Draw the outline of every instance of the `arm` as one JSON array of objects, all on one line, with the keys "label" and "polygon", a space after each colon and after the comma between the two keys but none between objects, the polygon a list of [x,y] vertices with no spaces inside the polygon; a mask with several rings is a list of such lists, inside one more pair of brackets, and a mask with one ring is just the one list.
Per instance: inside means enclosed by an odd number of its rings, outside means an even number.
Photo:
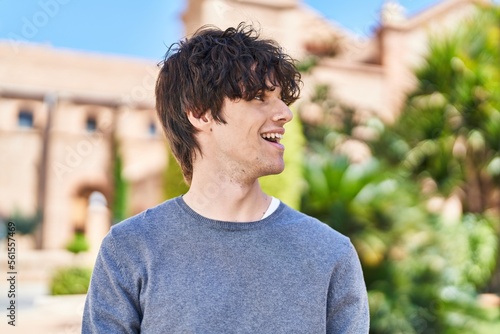
[{"label": "arm", "polygon": [[369,333],[369,314],[367,293],[362,271],[358,256],[353,246],[349,242],[349,247],[347,251],[339,261],[337,266],[333,270],[329,288],[327,306],[327,333],[332,334],[346,334],[348,333],[357,334]]},{"label": "arm", "polygon": [[138,284],[133,282],[130,275],[127,275],[117,256],[112,230],[103,241],[97,258],[85,304],[82,327],[82,333],[140,333],[141,315],[139,301],[139,291]]}]

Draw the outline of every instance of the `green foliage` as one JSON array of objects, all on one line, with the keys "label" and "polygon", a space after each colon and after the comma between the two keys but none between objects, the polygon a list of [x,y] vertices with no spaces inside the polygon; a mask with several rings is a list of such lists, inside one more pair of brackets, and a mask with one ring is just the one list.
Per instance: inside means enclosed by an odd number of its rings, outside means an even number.
[{"label": "green foliage", "polygon": [[52,295],[62,295],[79,294],[83,294],[87,293],[90,282],[92,271],[93,270],[89,268],[77,267],[60,268],[55,272],[51,279],[50,286],[50,291]]},{"label": "green foliage", "polygon": [[[318,87],[312,101],[325,112],[322,123],[303,125],[308,144],[304,172],[307,186],[302,199],[302,211],[318,218],[350,238],[359,253],[368,289],[371,315],[371,333],[482,333],[483,328],[495,328],[494,320],[477,302],[478,293],[487,286],[498,260],[499,207],[497,197],[500,192],[500,9],[482,12],[475,19],[461,27],[455,36],[433,41],[426,64],[416,72],[419,85],[409,97],[401,117],[393,126],[385,126],[375,118],[358,118],[355,111],[334,101],[325,87]],[[351,140],[362,142],[372,151],[372,158],[354,164],[337,148]],[[371,135],[365,138],[359,136],[360,128]]]},{"label": "green foliage", "polygon": [[489,320],[487,323],[483,324],[480,325],[477,330],[478,333],[500,333],[500,308],[498,307],[493,307],[486,309],[486,315]]},{"label": "green foliage", "polygon": [[305,73],[309,73],[317,64],[319,60],[318,57],[312,55],[307,57],[295,65],[300,72]]},{"label": "green foliage", "polygon": [[128,191],[129,185],[127,181],[123,176],[123,161],[118,144],[115,139],[115,143],[113,146],[113,153],[114,159],[113,170],[114,194],[111,209],[112,207],[112,219],[113,223],[117,223],[127,218],[128,214]]},{"label": "green foliage", "polygon": [[168,163],[164,175],[164,198],[169,199],[185,194],[189,188],[184,180],[181,168],[172,153],[168,147]]},{"label": "green foliage", "polygon": [[[471,212],[483,212],[495,206],[490,199],[494,192],[500,190],[499,183],[500,143],[500,9],[496,7],[481,11],[471,21],[464,24],[454,34],[433,40],[430,46],[430,52],[424,65],[416,71],[420,86],[408,97],[407,105],[400,119],[393,129],[393,135],[406,143],[407,151],[399,155],[405,160],[403,165],[417,182],[429,178],[436,184],[438,192],[447,195],[460,191],[466,193],[464,204]],[[382,155],[386,155],[381,145],[375,153]],[[496,184],[495,187],[484,186],[488,184]]]},{"label": "green foliage", "polygon": [[429,211],[418,187],[395,170],[388,169],[382,162],[374,158],[360,164],[350,164],[345,156],[333,154],[310,154],[305,165],[305,176],[308,186],[303,198],[302,210],[316,217],[349,237],[355,246],[362,262],[372,314],[372,332],[377,333],[440,333],[457,329],[472,333],[476,325],[481,324],[485,316],[476,301],[477,289],[487,283],[495,264],[495,257],[498,250],[492,222],[481,216],[469,214],[456,221],[450,221],[447,216]]},{"label": "green foliage", "polygon": [[398,305],[399,309],[418,311],[415,307],[421,307],[419,319],[425,321],[425,328],[419,330],[418,324],[412,324],[408,312],[402,317],[410,322],[410,327],[403,332],[450,333],[481,333],[478,329],[485,327],[488,319],[477,303],[478,292],[488,284],[498,259],[498,227],[500,209],[494,199],[500,188],[498,180],[500,121],[500,38],[500,8],[481,11],[470,21],[462,25],[453,35],[433,40],[426,62],[416,73],[419,85],[408,98],[405,110],[399,120],[382,134],[379,141],[370,144],[374,153],[418,186],[423,201],[440,198],[462,198],[460,215],[452,218],[443,207],[439,211],[427,212],[418,229],[427,231],[427,240],[418,247],[411,249],[412,260],[392,264],[398,269],[391,272],[393,278],[405,273],[384,290],[370,286],[370,299],[374,310],[378,310],[374,315],[373,330],[380,333],[397,332],[386,319],[395,316],[390,311],[393,300],[390,296],[396,291],[410,291],[406,296],[413,296],[412,286],[420,288],[418,299],[410,298],[406,308]]},{"label": "green foliage", "polygon": [[267,193],[278,198],[291,207],[298,209],[300,206],[301,194],[304,186],[302,165],[303,163],[303,153],[305,140],[302,129],[302,125],[298,117],[295,116],[286,126],[286,133],[282,141],[286,149],[284,154],[285,168],[282,174],[266,176],[259,179],[263,189]]},{"label": "green foliage", "polygon": [[79,254],[77,253],[88,251],[90,246],[83,232],[75,232],[73,239],[70,241],[66,247],[66,249],[74,254]]},{"label": "green foliage", "polygon": [[23,234],[25,235],[34,233],[40,222],[41,217],[41,213],[38,212],[33,214],[24,214],[19,210],[15,210],[13,214],[6,221],[11,221],[15,223],[16,229],[16,233]]}]

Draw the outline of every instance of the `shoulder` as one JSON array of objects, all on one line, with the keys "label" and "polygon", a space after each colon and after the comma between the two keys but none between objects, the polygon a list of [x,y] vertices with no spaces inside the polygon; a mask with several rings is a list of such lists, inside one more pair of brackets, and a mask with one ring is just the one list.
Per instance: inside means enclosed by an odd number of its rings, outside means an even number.
[{"label": "shoulder", "polygon": [[331,242],[350,243],[350,239],[316,218],[303,213],[287,206],[286,204],[282,203],[284,207],[279,218],[289,229],[300,231],[304,236],[308,236],[316,239],[323,240],[326,242]]},{"label": "shoulder", "polygon": [[124,220],[111,227],[110,233],[115,236],[126,237],[131,236],[138,237],[136,236],[148,233],[153,233],[159,228],[167,226],[167,222],[170,220],[175,220],[179,215],[179,209],[176,203],[176,199],[175,198],[166,201],[154,207],[148,209]]},{"label": "shoulder", "polygon": [[181,214],[179,213],[180,209],[176,203],[176,199],[171,199],[126,219],[112,226],[110,230],[102,242],[103,247],[117,248],[118,251],[132,247],[134,249],[138,251],[143,248],[149,248],[153,245],[157,244],[162,237],[169,234],[171,230],[175,230],[179,224]]},{"label": "shoulder", "polygon": [[289,240],[300,244],[314,253],[322,253],[331,255],[337,257],[343,254],[348,256],[352,255],[353,246],[349,238],[335,230],[328,225],[315,218],[289,207],[282,203],[284,207],[278,219],[282,220],[282,223],[285,227],[284,232]]},{"label": "shoulder", "polygon": [[107,261],[115,261],[119,267],[136,267],[138,273],[140,269],[154,253],[158,253],[168,236],[174,235],[181,224],[182,220],[178,219],[179,213],[179,209],[175,199],[171,199],[164,202],[152,208],[146,210],[123,221],[113,226],[102,241],[99,252],[101,257]]}]

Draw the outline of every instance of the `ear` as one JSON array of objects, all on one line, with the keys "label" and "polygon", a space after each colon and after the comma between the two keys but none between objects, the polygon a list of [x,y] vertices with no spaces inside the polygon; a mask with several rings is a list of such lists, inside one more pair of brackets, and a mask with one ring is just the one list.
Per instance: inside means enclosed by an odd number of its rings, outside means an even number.
[{"label": "ear", "polygon": [[193,111],[188,111],[187,113],[188,119],[193,126],[198,130],[200,131],[204,131],[208,130],[209,131],[213,121],[213,118],[210,111],[209,110],[204,113],[198,117],[194,115]]}]

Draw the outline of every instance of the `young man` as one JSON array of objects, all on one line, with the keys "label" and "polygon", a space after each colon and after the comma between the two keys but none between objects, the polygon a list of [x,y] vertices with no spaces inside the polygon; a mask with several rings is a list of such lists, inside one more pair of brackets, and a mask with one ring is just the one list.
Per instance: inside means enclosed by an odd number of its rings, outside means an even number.
[{"label": "young man", "polygon": [[212,27],[205,27],[169,51],[163,63],[156,86],[157,109],[172,150],[180,164],[190,189],[185,195],[165,202],[113,227],[104,240],[96,263],[84,311],[82,333],[367,333],[369,325],[367,294],[358,257],[349,239],[317,220],[294,210],[263,192],[258,183],[258,177],[282,172],[284,147],[280,142],[285,132],[284,125],[293,118],[288,106],[299,97],[300,76],[291,60],[274,41],[260,39],[254,28],[241,24],[223,31]]}]

